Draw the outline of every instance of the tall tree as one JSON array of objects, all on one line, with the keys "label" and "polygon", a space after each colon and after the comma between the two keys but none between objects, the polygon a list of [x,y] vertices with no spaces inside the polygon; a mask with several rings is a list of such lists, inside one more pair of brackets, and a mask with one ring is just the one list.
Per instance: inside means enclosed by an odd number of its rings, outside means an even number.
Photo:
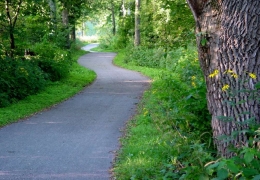
[{"label": "tall tree", "polygon": [[113,35],[116,35],[116,26],[115,13],[115,9],[114,0],[112,0],[110,1],[111,5],[111,9],[110,7],[112,18],[112,24],[113,26],[112,31]]},{"label": "tall tree", "polygon": [[4,3],[5,3],[5,7],[6,17],[8,24],[9,35],[10,43],[11,55],[10,53],[11,57],[13,52],[12,52],[15,48],[15,40],[14,33],[15,27],[19,13],[21,8],[22,2],[22,0],[15,1],[11,2],[11,0],[5,0]]},{"label": "tall tree", "polygon": [[51,29],[55,32],[56,32],[57,26],[57,9],[56,0],[50,0],[48,1],[50,9],[51,23],[51,27],[52,25]]},{"label": "tall tree", "polygon": [[259,16],[260,0],[187,0],[196,22],[196,33],[200,64],[204,74],[207,86],[207,92],[208,108],[212,116],[212,122],[213,134],[218,151],[224,156],[228,157],[233,155],[227,151],[230,144],[239,147],[247,145],[248,139],[246,133],[241,133],[230,142],[223,141],[217,137],[224,135],[231,136],[236,131],[240,131],[248,128],[248,120],[253,119],[259,124],[260,122],[260,105],[258,99],[252,99],[247,91],[241,91],[244,89],[252,91],[256,90],[257,77],[260,77],[260,20]]},{"label": "tall tree", "polygon": [[135,46],[139,46],[141,41],[140,38],[141,40],[140,31],[140,12],[141,0],[135,0],[135,40],[134,42]]}]

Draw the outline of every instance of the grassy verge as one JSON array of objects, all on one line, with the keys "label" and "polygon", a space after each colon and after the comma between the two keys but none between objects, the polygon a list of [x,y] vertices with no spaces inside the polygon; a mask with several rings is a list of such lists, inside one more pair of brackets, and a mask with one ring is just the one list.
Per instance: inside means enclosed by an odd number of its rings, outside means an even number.
[{"label": "grassy verge", "polygon": [[72,69],[69,76],[61,81],[51,83],[42,91],[34,95],[28,97],[22,100],[17,103],[5,108],[0,108],[0,126],[2,126],[18,121],[18,120],[29,116],[37,112],[52,106],[72,96],[81,90],[87,85],[91,83],[95,78],[96,76],[94,72],[83,67],[77,64],[76,60],[87,52],[80,50],[73,53],[73,60],[76,62],[72,64]]},{"label": "grassy verge", "polygon": [[192,103],[186,97],[191,96],[184,91],[188,86],[184,83],[178,80],[178,76],[176,76],[171,73],[161,69],[136,66],[131,62],[126,64],[124,61],[126,52],[122,51],[117,56],[114,61],[116,65],[143,73],[153,79],[151,87],[144,95],[142,102],[139,107],[138,114],[128,123],[125,135],[121,140],[122,146],[118,153],[113,171],[114,175],[117,180],[133,179],[198,179],[207,177],[207,172],[205,171],[204,164],[212,159],[211,154],[204,149],[211,144],[205,141],[202,144],[200,136],[205,136],[195,131],[191,124],[193,116],[186,105]]}]

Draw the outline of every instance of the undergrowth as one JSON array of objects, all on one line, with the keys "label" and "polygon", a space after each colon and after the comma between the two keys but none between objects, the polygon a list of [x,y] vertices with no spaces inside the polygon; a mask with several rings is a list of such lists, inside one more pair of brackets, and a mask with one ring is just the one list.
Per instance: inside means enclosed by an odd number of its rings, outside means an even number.
[{"label": "undergrowth", "polygon": [[[229,147],[234,156],[230,158],[223,158],[218,155],[212,141],[212,135],[210,123],[210,116],[207,110],[206,99],[206,87],[199,67],[196,50],[191,46],[186,49],[180,48],[167,52],[162,49],[153,50],[141,47],[124,50],[119,53],[114,62],[118,65],[126,68],[138,71],[152,78],[151,88],[145,93],[142,102],[139,107],[138,115],[129,122],[124,136],[121,140],[122,146],[118,153],[113,170],[115,179],[120,180],[129,179],[133,180],[163,179],[208,180],[227,180],[231,179],[246,180],[251,179],[256,180],[260,180],[260,164],[259,141],[260,129],[258,124],[253,126],[239,133],[246,133],[248,137],[248,145],[240,147]],[[254,95],[259,92],[260,86],[258,82],[255,90],[251,92]],[[226,137],[227,139],[232,140],[232,137]],[[251,74],[251,79],[256,77]],[[250,92],[245,90],[240,92]],[[254,98],[259,100],[259,96]]]},{"label": "undergrowth", "polygon": [[74,50],[71,57],[72,61],[68,75],[64,78],[59,81],[53,81],[55,82],[50,81],[46,83],[43,89],[32,95],[26,97],[21,100],[14,103],[6,107],[0,108],[0,127],[16,121],[23,118],[27,117],[39,111],[54,105],[72,96],[81,90],[87,85],[89,84],[95,79],[96,75],[93,71],[81,66],[77,63],[77,59],[83,55],[87,53],[82,50]]},{"label": "undergrowth", "polygon": [[[157,50],[150,54],[150,50],[142,52],[136,51],[140,55],[134,54],[136,50],[121,51],[115,59],[115,64],[135,70],[139,71],[153,79],[151,87],[145,94],[142,103],[139,108],[139,113],[133,120],[129,122],[125,137],[121,139],[122,147],[118,153],[118,157],[114,166],[115,179],[198,179],[207,177],[207,173],[204,167],[205,163],[213,160],[212,153],[214,151],[211,138],[210,117],[206,107],[205,86],[199,67],[195,49],[191,47],[188,49],[178,49],[174,52],[168,52],[167,55],[175,54],[175,60],[169,63],[164,53],[156,54],[157,61],[152,53],[157,53]],[[149,62],[142,62],[144,56]],[[189,61],[189,67],[184,66]]]}]

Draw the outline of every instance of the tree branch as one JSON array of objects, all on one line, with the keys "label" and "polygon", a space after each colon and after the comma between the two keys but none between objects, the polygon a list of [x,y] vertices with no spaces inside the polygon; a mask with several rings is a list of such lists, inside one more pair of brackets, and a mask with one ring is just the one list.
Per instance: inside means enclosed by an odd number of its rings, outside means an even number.
[{"label": "tree branch", "polygon": [[9,0],[5,0],[5,8],[8,20],[10,26],[12,26],[12,19],[10,14],[9,5]]},{"label": "tree branch", "polygon": [[195,8],[195,4],[194,0],[186,0],[186,1],[188,4],[191,10],[196,22],[197,22],[198,16]]},{"label": "tree branch", "polygon": [[208,1],[209,0],[186,0],[188,4],[189,5],[195,19],[197,21],[198,18],[201,14],[203,10],[204,6]]},{"label": "tree branch", "polygon": [[22,2],[22,0],[19,0],[19,1],[18,5],[17,10],[14,17],[13,26],[15,26],[18,16],[18,14],[19,14]]}]

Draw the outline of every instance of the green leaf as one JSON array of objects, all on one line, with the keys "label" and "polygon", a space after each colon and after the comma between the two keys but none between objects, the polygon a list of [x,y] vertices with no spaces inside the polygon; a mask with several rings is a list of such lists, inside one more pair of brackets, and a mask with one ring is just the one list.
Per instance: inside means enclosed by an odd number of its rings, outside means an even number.
[{"label": "green leaf", "polygon": [[235,174],[239,172],[239,168],[235,165],[234,161],[231,161],[231,160],[227,162],[227,167],[231,172],[235,173]]},{"label": "green leaf", "polygon": [[219,162],[217,162],[208,166],[207,167],[206,169],[212,169],[218,166],[219,164]]},{"label": "green leaf", "polygon": [[206,45],[207,41],[205,38],[202,38],[201,41],[201,45],[204,46]]},{"label": "green leaf", "polygon": [[255,84],[255,88],[260,89],[260,82],[259,82]]},{"label": "green leaf", "polygon": [[209,180],[209,177],[205,175],[200,175],[199,180]]},{"label": "green leaf", "polygon": [[252,151],[248,150],[248,152],[247,150],[244,156],[244,159],[246,163],[250,163],[254,158],[254,153]]},{"label": "green leaf", "polygon": [[255,175],[259,175],[259,172],[257,170],[248,168],[246,168],[241,171],[243,171],[243,175],[246,177],[250,177]]},{"label": "green leaf", "polygon": [[223,169],[218,170],[217,173],[218,178],[222,179],[226,179],[228,176],[228,171],[227,170],[222,168]]},{"label": "green leaf", "polygon": [[253,176],[255,177],[251,180],[260,180],[260,175],[255,175],[257,176]]}]

